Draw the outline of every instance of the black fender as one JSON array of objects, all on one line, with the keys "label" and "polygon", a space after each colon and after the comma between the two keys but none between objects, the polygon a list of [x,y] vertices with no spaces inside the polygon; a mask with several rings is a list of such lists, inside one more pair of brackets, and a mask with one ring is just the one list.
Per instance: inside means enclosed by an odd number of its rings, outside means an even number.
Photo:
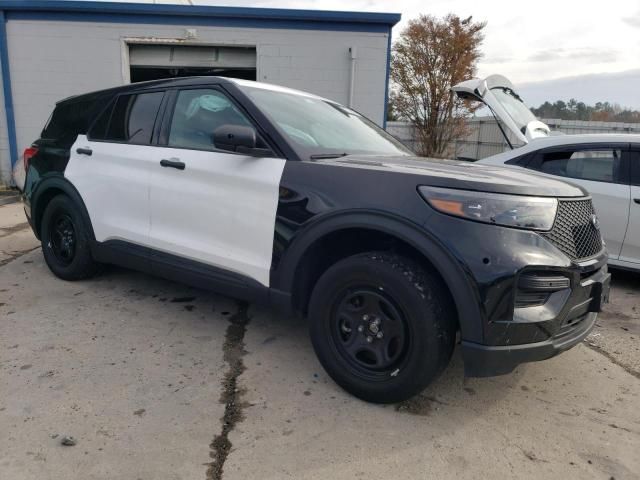
[{"label": "black fender", "polygon": [[271,277],[271,288],[277,291],[290,293],[294,291],[296,269],[306,251],[327,236],[340,230],[359,228],[378,231],[395,237],[411,246],[423,255],[434,267],[443,278],[454,300],[458,313],[461,335],[464,340],[480,342],[483,338],[482,319],[480,308],[480,297],[465,271],[465,267],[446,249],[442,243],[425,229],[401,217],[381,211],[355,210],[324,214],[296,233]]},{"label": "black fender", "polygon": [[34,232],[37,238],[40,239],[40,226],[42,215],[50,198],[53,191],[59,192],[68,196],[78,208],[88,229],[90,240],[95,241],[95,236],[89,214],[85,204],[80,194],[70,181],[65,178],[62,174],[53,174],[42,178],[37,184],[31,193],[30,198],[30,202],[32,224]]}]

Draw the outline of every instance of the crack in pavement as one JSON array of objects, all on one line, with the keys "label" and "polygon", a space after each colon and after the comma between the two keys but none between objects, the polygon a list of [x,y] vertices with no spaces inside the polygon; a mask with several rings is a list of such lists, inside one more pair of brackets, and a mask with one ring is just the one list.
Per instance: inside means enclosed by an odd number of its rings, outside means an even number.
[{"label": "crack in pavement", "polygon": [[599,353],[616,365],[620,367],[628,373],[640,380],[640,372],[619,361],[611,354],[601,347],[595,344],[586,341],[582,343],[592,350]]},{"label": "crack in pavement", "polygon": [[0,238],[2,238],[29,228],[29,226],[28,222],[24,222],[18,224],[7,227],[1,227],[0,230]]},{"label": "crack in pavement", "polygon": [[42,247],[38,246],[37,246],[26,250],[15,252],[14,252],[8,257],[4,259],[0,260],[0,267],[2,267],[22,256],[32,252]]},{"label": "crack in pavement", "polygon": [[224,415],[221,420],[222,430],[220,434],[216,435],[210,445],[210,457],[214,460],[207,465],[206,480],[221,480],[222,478],[224,464],[231,449],[232,444],[228,437],[237,423],[243,420],[243,410],[247,404],[241,402],[243,391],[238,388],[238,378],[246,369],[243,358],[246,353],[244,340],[245,332],[250,320],[248,313],[249,303],[238,301],[238,310],[229,320],[229,324],[226,331],[223,352],[224,361],[229,365],[223,381],[223,390],[220,397],[220,403],[225,405]]}]

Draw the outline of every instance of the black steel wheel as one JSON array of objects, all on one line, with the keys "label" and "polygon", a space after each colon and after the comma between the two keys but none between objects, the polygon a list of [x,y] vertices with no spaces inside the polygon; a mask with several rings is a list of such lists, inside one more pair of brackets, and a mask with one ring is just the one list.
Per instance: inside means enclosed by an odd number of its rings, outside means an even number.
[{"label": "black steel wheel", "polygon": [[368,287],[360,287],[346,291],[332,315],[334,348],[354,370],[362,375],[385,375],[400,367],[408,349],[409,339],[409,329],[401,309],[391,297],[383,290],[378,290]]},{"label": "black steel wheel", "polygon": [[63,265],[68,265],[72,263],[75,253],[76,234],[72,219],[65,211],[58,211],[51,219],[51,225],[49,229],[49,237],[48,241],[51,246],[51,250],[58,261]]},{"label": "black steel wheel", "polygon": [[440,277],[412,260],[398,255],[385,252],[368,252],[343,259],[332,266],[320,277],[313,290],[308,309],[311,339],[318,358],[329,375],[343,388],[359,398],[376,403],[391,403],[405,400],[418,393],[437,377],[447,365],[453,350],[457,325],[455,307]]},{"label": "black steel wheel", "polygon": [[87,223],[81,214],[78,206],[66,195],[59,195],[50,200],[45,209],[41,220],[40,237],[45,261],[52,272],[57,276],[66,280],[76,280],[90,277],[99,271],[100,265],[93,260],[90,249],[90,235]]}]

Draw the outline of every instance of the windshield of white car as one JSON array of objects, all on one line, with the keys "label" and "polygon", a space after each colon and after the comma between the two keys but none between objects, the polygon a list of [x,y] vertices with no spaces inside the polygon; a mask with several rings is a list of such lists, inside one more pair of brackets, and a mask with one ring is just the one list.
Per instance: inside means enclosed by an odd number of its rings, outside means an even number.
[{"label": "windshield of white car", "polygon": [[497,88],[490,89],[497,99],[518,126],[523,130],[532,121],[536,120],[536,118],[518,95],[510,89],[501,87],[497,87]]},{"label": "windshield of white car", "polygon": [[360,114],[344,106],[316,97],[243,85],[239,85],[240,89],[249,96],[254,103],[277,126],[301,157],[314,159],[333,158],[354,154],[377,155],[413,155],[413,153],[388,133]]}]

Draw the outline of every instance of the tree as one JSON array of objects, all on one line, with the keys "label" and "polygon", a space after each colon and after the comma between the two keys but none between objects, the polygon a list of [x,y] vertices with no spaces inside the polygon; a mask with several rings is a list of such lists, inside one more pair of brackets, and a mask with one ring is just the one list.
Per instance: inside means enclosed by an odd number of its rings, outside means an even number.
[{"label": "tree", "polygon": [[423,15],[410,22],[393,46],[391,65],[392,93],[391,98],[396,116],[414,123],[418,153],[425,156],[443,156],[450,141],[465,134],[465,118],[476,108],[454,96],[450,91],[451,86],[474,76],[477,62],[481,55],[480,51],[485,23],[472,21],[472,17],[463,20],[456,15],[450,14],[441,19],[428,15]]},{"label": "tree", "polygon": [[571,98],[567,103],[561,100],[551,103],[547,101],[542,104],[537,108],[531,108],[532,112],[539,118],[570,120],[595,121],[626,122],[636,122],[640,121],[640,111],[624,108],[619,105],[608,102],[596,102],[594,106],[589,105]]}]

